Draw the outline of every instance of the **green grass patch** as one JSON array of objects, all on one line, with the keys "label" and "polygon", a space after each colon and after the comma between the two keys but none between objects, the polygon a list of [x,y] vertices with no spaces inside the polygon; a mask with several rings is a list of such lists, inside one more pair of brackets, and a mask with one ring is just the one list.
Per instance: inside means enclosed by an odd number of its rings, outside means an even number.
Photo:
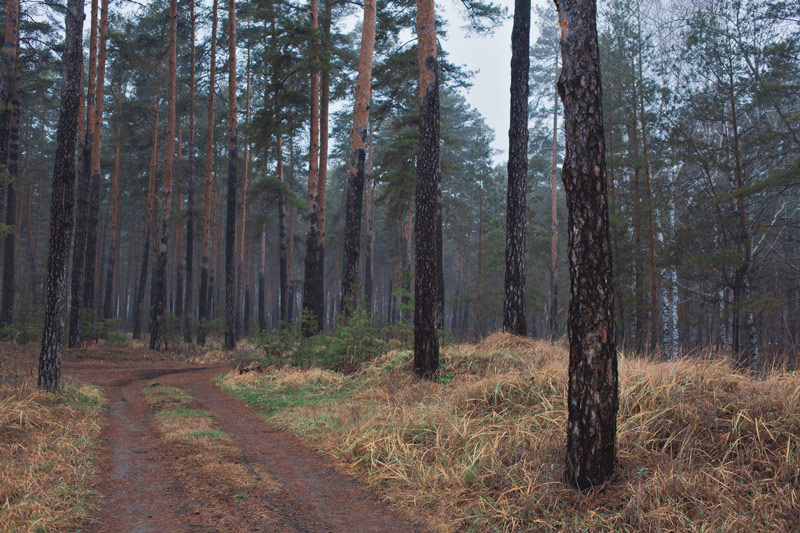
[{"label": "green grass patch", "polygon": [[188,433],[187,436],[190,438],[206,439],[217,440],[228,440],[230,437],[222,431],[214,430],[203,430],[201,431],[193,431]]},{"label": "green grass patch", "polygon": [[299,433],[325,433],[338,427],[341,421],[341,417],[336,416],[336,411],[346,404],[349,396],[356,388],[337,373],[317,369],[307,371],[297,371],[297,379],[276,379],[276,375],[265,375],[257,380],[247,382],[227,379],[234,374],[219,375],[216,380],[224,390],[257,410],[269,420]]},{"label": "green grass patch", "polygon": [[151,405],[160,403],[173,404],[181,406],[188,406],[194,401],[193,397],[187,392],[177,387],[168,386],[155,382],[150,385],[143,388],[145,400]]}]

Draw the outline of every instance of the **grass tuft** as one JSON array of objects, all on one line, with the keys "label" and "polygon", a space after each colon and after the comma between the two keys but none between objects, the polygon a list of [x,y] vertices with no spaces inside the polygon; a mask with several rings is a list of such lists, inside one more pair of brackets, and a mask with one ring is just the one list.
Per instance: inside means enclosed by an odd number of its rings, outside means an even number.
[{"label": "grass tuft", "polygon": [[97,502],[92,486],[96,475],[95,459],[105,398],[99,388],[67,380],[58,394],[43,393],[35,387],[35,377],[30,373],[4,365],[0,370],[0,531],[49,531],[74,530]]},{"label": "grass tuft", "polygon": [[273,369],[270,375],[228,373],[220,379],[222,387],[261,409],[272,422],[291,429],[337,458],[418,517],[430,517],[433,527],[442,531],[673,531],[792,530],[800,513],[800,374],[774,371],[758,376],[737,373],[727,361],[708,358],[658,362],[621,356],[617,477],[607,485],[582,494],[561,483],[565,439],[567,350],[564,346],[497,333],[475,345],[456,345],[443,348],[440,382],[420,382],[411,373],[411,353],[392,351],[364,365],[357,373],[345,376],[318,370]]}]

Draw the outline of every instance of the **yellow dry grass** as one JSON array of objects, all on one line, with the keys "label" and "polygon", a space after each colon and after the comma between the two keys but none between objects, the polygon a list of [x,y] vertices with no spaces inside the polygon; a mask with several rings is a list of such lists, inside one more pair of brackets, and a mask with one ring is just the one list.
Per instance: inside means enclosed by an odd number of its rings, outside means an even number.
[{"label": "yellow dry grass", "polygon": [[[314,407],[290,406],[271,419],[301,433],[357,472],[414,515],[428,518],[433,528],[443,531],[791,531],[800,524],[800,374],[775,371],[762,376],[739,374],[723,360],[682,359],[671,363],[620,357],[620,397],[617,478],[605,486],[581,495],[560,482],[565,443],[567,354],[564,346],[495,334],[476,345],[457,345],[443,349],[440,383],[421,382],[411,375],[409,352],[390,352],[349,377],[319,380],[319,371],[299,372],[295,370],[278,371],[271,377],[227,376],[225,385],[241,392],[253,387],[302,386],[337,392],[349,388],[347,396]],[[323,425],[308,422],[322,418],[333,421]],[[303,431],[310,427],[324,427],[327,431]]]},{"label": "yellow dry grass", "polygon": [[59,531],[75,529],[94,503],[95,495],[91,488],[96,474],[94,455],[97,449],[104,399],[101,391],[95,387],[68,381],[58,395],[40,392],[35,386],[35,380],[30,374],[6,368],[0,374],[0,531]]}]

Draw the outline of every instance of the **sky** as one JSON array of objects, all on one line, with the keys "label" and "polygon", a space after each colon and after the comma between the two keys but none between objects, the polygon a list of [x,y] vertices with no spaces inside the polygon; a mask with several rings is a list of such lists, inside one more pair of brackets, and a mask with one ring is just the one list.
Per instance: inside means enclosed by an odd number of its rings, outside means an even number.
[{"label": "sky", "polygon": [[[468,35],[462,28],[464,24],[464,8],[459,0],[442,0],[437,2],[436,8],[442,13],[447,21],[448,36],[443,45],[453,63],[466,66],[470,70],[477,71],[473,80],[473,85],[465,95],[467,101],[485,117],[487,123],[495,132],[494,148],[498,151],[494,157],[495,164],[504,164],[507,160],[509,118],[511,41],[514,5],[514,0],[494,0],[495,3],[507,8],[508,18],[489,36]],[[532,21],[531,44],[539,37],[533,19]],[[533,4],[544,4],[546,0],[542,1],[533,0]]]}]

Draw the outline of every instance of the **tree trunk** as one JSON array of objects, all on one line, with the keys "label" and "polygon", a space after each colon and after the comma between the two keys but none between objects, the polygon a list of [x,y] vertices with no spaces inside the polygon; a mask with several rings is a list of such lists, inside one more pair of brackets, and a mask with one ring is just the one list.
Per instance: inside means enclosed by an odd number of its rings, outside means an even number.
[{"label": "tree trunk", "polygon": [[192,343],[191,324],[190,318],[193,313],[194,293],[193,287],[194,245],[194,184],[195,162],[195,140],[196,135],[195,126],[196,74],[195,39],[195,7],[194,0],[190,0],[190,84],[189,91],[190,95],[188,157],[189,165],[187,179],[187,211],[186,222],[185,283],[186,287],[183,310],[182,327],[184,342],[188,344]]},{"label": "tree trunk", "polygon": [[[558,101],[557,94],[554,94],[553,119],[552,148],[551,185],[551,253],[550,276],[550,286],[551,298],[549,320],[549,328],[551,339],[555,339],[558,334],[558,249],[557,184],[558,128]],[[557,50],[555,61],[556,78],[558,75],[559,63]]]},{"label": "tree trunk", "polygon": [[[279,248],[279,279],[280,289],[279,293],[280,305],[280,321],[281,327],[288,327],[289,321],[289,282],[287,266],[287,250],[288,244],[286,230],[286,197],[281,193],[278,198]],[[279,132],[277,136],[276,150],[277,170],[277,176],[279,180],[284,181],[283,154],[283,149],[282,134]]]},{"label": "tree trunk", "polygon": [[172,188],[173,184],[173,165],[175,153],[176,108],[177,92],[176,82],[177,60],[177,0],[170,1],[169,27],[168,78],[168,99],[167,121],[165,133],[164,177],[162,190],[161,211],[160,240],[155,275],[155,285],[154,300],[151,305],[150,344],[150,349],[158,351],[162,349],[167,349],[166,327],[166,280],[168,253],[168,243]]},{"label": "tree trunk", "polygon": [[[6,6],[5,40],[2,49],[2,78],[0,78],[0,165],[7,166],[10,131],[13,109],[11,105],[14,81],[18,71],[17,67],[19,40],[19,14],[20,6],[18,0],[8,0]],[[0,213],[3,213],[3,194],[2,187],[0,187]]]},{"label": "tree trunk", "polygon": [[19,0],[10,0],[7,5],[7,22],[5,43],[3,49],[3,58],[4,68],[10,68],[9,75],[11,79],[9,96],[7,100],[7,105],[10,112],[10,119],[8,123],[8,150],[1,154],[0,168],[4,167],[7,184],[5,223],[14,228],[13,232],[6,235],[4,240],[2,306],[0,313],[0,327],[8,325],[13,321],[14,302],[15,294],[14,287],[15,279],[15,243],[17,236],[22,233],[17,218],[16,194],[19,165],[19,124],[20,114],[19,89],[20,79],[18,58],[19,54]]},{"label": "tree trunk", "polygon": [[[313,314],[313,322],[303,321],[303,332],[305,336],[310,336],[324,328],[324,290],[319,273],[320,268],[317,261],[321,254],[317,251],[319,227],[319,93],[319,87],[318,58],[312,54],[312,66],[310,76],[310,130],[308,196],[308,208],[303,297],[303,312]],[[310,5],[312,30],[316,32],[319,26],[318,13],[318,0],[311,0]]]},{"label": "tree trunk", "polygon": [[100,27],[97,64],[96,98],[91,126],[93,130],[91,153],[91,174],[89,192],[89,202],[88,221],[82,305],[84,309],[95,310],[95,293],[98,250],[98,231],[100,224],[100,202],[99,198],[101,183],[100,164],[105,76],[107,35],[108,27],[108,6],[109,0],[101,0],[100,17]]},{"label": "tree trunk", "polygon": [[[247,304],[243,302],[244,296],[249,289],[249,269],[245,269],[246,251],[248,247],[247,231],[249,228],[246,224],[247,202],[247,190],[249,186],[249,174],[250,156],[249,143],[250,111],[251,51],[248,44],[247,53],[246,71],[245,122],[245,132],[243,156],[243,170],[239,225],[238,236],[239,247],[238,252],[238,260],[239,276],[237,282],[237,339],[243,330],[247,335],[247,323],[240,315],[239,309],[244,305],[244,310],[247,311]],[[247,26],[250,27],[250,20],[248,15]]]},{"label": "tree trunk", "polygon": [[[120,196],[119,178],[120,174],[121,142],[121,129],[122,121],[119,117],[115,127],[113,140],[114,148],[114,166],[111,179],[111,195],[113,206],[111,221],[111,239],[108,264],[107,268],[105,292],[103,311],[103,319],[110,319],[114,317],[113,292],[113,288],[117,254],[118,256],[119,238]],[[120,90],[118,96],[121,105],[122,91]]]},{"label": "tree trunk", "polygon": [[229,151],[226,208],[225,272],[225,284],[226,306],[225,320],[226,324],[225,341],[225,349],[230,350],[236,350],[236,316],[237,312],[236,293],[236,261],[235,252],[236,230],[236,194],[238,171],[236,79],[236,23],[235,0],[228,0],[229,34],[228,32],[229,48],[228,65],[229,69],[228,92],[228,147]]},{"label": "tree trunk", "polygon": [[[134,316],[133,339],[140,339],[142,330],[141,316],[142,316],[141,308],[145,300],[145,296],[150,258],[150,251],[154,213],[155,181],[156,170],[158,163],[158,130],[161,95],[160,89],[155,98],[150,167],[147,196],[147,217],[145,223],[144,245],[142,254],[139,281],[133,311]],[[157,69],[157,77],[160,85],[163,69],[163,63],[160,59]]]},{"label": "tree trunk", "polygon": [[204,198],[201,261],[199,299],[199,325],[197,335],[197,343],[201,346],[205,345],[206,335],[206,323],[210,318],[210,308],[211,290],[209,290],[209,258],[211,243],[211,223],[212,197],[214,130],[214,107],[216,64],[217,27],[218,23],[218,0],[214,0],[212,11],[211,57],[210,62],[206,144],[205,159]]},{"label": "tree trunk", "polygon": [[[295,272],[294,252],[295,248],[295,222],[296,214],[294,204],[289,205],[289,216],[287,244],[288,248],[287,253],[288,288],[289,292],[287,318],[289,324],[294,320],[295,300],[295,282],[294,278]],[[292,193],[295,191],[294,158],[294,138],[292,134],[289,137],[289,186]]]},{"label": "tree trunk", "polygon": [[[319,163],[318,186],[317,242],[315,250],[316,256],[315,261],[317,266],[315,283],[318,293],[317,298],[323,302],[319,304],[324,311],[325,277],[325,257],[327,180],[329,143],[329,111],[330,89],[330,61],[328,58],[325,63],[320,75],[321,79],[320,96]],[[332,53],[330,35],[333,0],[326,0],[323,21],[323,46],[328,55]],[[325,316],[323,311],[323,318],[319,325],[322,330],[325,326]],[[331,321],[334,313],[331,313]]]},{"label": "tree trunk", "polygon": [[342,276],[341,287],[342,295],[340,312],[350,317],[358,306],[359,292],[358,270],[361,234],[361,227],[368,131],[369,127],[369,112],[371,96],[372,68],[376,27],[376,0],[365,0],[358,74],[355,88],[354,117],[348,166],[348,174]]},{"label": "tree trunk", "polygon": [[437,325],[439,294],[437,266],[437,193],[439,178],[440,132],[436,26],[433,0],[417,0],[417,27],[419,70],[420,124],[419,151],[416,173],[416,191],[415,196],[416,216],[414,222],[415,250],[416,254],[414,293],[415,297],[414,324],[414,371],[418,376],[428,379],[434,379],[439,367],[439,347]]},{"label": "tree trunk", "polygon": [[261,247],[260,254],[260,265],[258,275],[258,296],[257,319],[260,330],[266,330],[266,311],[265,288],[266,262],[266,222],[262,223],[262,227],[260,243]]},{"label": "tree trunk", "polygon": [[561,30],[562,70],[557,84],[564,107],[566,146],[562,177],[567,197],[571,295],[568,320],[568,336],[570,344],[568,399],[567,448],[564,481],[584,491],[609,479],[614,469],[618,383],[613,310],[612,266],[606,185],[601,83],[596,24],[596,0],[560,0],[557,4]]},{"label": "tree trunk", "polygon": [[92,122],[94,116],[97,62],[96,51],[97,53],[98,0],[91,0],[91,19],[89,48],[90,54],[85,111],[86,113],[84,142],[81,147],[80,160],[81,164],[78,179],[76,228],[72,253],[72,268],[69,334],[68,347],[73,348],[80,347],[81,338],[81,322],[85,257],[87,242],[91,172],[91,157],[94,131]]},{"label": "tree trunk", "polygon": [[530,47],[530,0],[516,0],[512,36],[511,82],[508,177],[506,227],[505,278],[504,315],[503,330],[513,334],[523,336],[527,334],[525,311],[525,289],[526,285],[525,266],[526,197],[527,183],[528,110]]},{"label": "tree trunk", "polygon": [[375,180],[371,175],[373,171],[373,157],[374,153],[373,140],[373,121],[369,121],[369,148],[366,173],[370,175],[367,187],[368,194],[365,201],[366,211],[365,221],[366,223],[365,256],[364,261],[365,265],[364,290],[366,303],[370,319],[374,320],[373,306],[374,264],[373,258],[374,242],[374,210],[375,188]]},{"label": "tree trunk", "polygon": [[65,25],[65,39],[60,112],[56,135],[57,145],[54,163],[50,229],[50,240],[47,267],[47,292],[41,350],[39,358],[38,387],[50,391],[56,391],[60,388],[61,354],[63,349],[64,317],[66,298],[66,275],[72,234],[75,169],[75,149],[77,134],[78,110],[81,88],[80,79],[83,68],[82,47],[84,4],[82,0],[68,0]]}]

